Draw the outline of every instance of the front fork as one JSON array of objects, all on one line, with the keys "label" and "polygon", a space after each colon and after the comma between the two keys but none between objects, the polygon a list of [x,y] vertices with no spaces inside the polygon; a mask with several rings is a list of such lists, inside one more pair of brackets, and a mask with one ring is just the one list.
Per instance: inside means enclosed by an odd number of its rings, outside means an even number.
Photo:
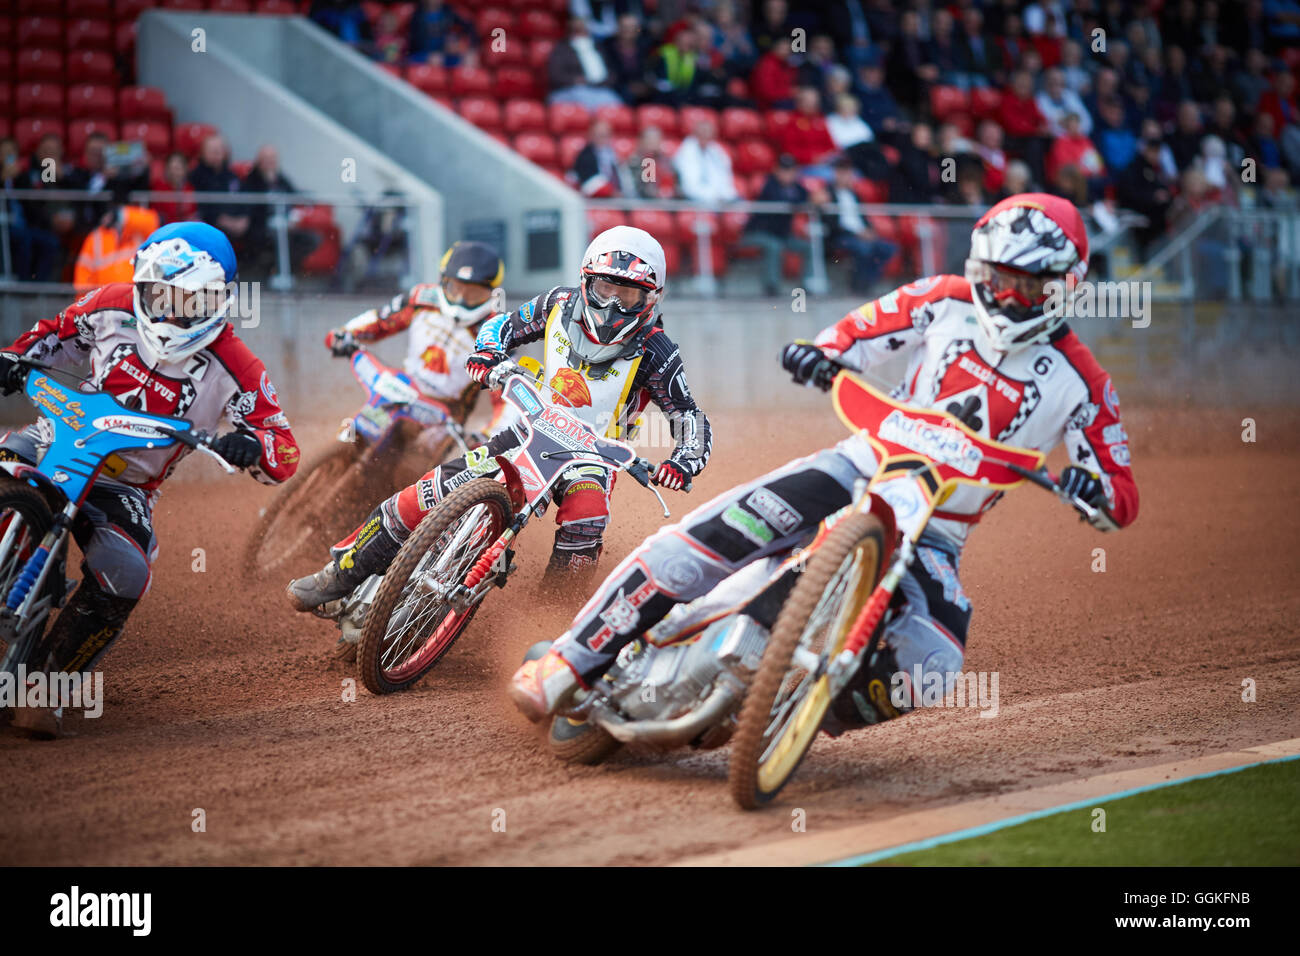
[{"label": "front fork", "polygon": [[51,527],[24,565],[5,598],[4,608],[0,610],[6,620],[4,630],[11,630],[15,638],[0,665],[0,670],[11,670],[14,660],[25,660],[30,653],[32,640],[38,637],[49,611],[38,620],[28,620],[43,591],[51,570],[60,566],[59,557],[60,551],[66,541],[73,521],[79,509],[76,502],[68,502],[53,521]]}]

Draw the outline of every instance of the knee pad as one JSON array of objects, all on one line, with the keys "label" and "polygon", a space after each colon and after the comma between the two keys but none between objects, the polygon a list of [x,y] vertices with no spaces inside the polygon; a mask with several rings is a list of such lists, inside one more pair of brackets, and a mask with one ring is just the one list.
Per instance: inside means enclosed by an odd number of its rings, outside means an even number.
[{"label": "knee pad", "polygon": [[146,554],[139,543],[115,526],[107,525],[94,528],[84,551],[85,557],[84,569],[88,578],[93,579],[101,590],[107,594],[135,601],[147,594],[151,581],[151,562],[157,552]]}]

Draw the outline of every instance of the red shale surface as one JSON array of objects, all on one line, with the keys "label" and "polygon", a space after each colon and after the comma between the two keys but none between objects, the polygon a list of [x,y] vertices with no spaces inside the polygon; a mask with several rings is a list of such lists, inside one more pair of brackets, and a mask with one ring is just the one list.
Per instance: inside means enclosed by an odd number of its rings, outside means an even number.
[{"label": "red shale surface", "polygon": [[[213,474],[208,462],[193,462],[165,489],[155,520],[162,545],[153,588],[104,665],[106,698],[102,719],[68,721],[76,736],[43,745],[0,729],[0,864],[480,864],[657,863],[791,837],[791,810],[803,809],[809,833],[1074,778],[1300,736],[1299,556],[1300,434],[1294,412],[1234,409],[1192,412],[1131,408],[1127,417],[1143,505],[1135,527],[1102,537],[1037,489],[1023,487],[998,506],[974,535],[961,571],[975,608],[966,667],[1000,673],[1001,715],[982,720],[974,710],[935,709],[834,740],[822,737],[775,808],[749,815],[733,808],[725,787],[727,751],[617,756],[601,768],[569,768],[549,756],[539,733],[507,703],[502,688],[529,643],[560,634],[586,594],[559,599],[535,593],[552,534],[549,515],[522,536],[522,569],[505,592],[495,593],[451,654],[411,693],[343,702],[342,683],[353,672],[330,660],[334,627],[288,610],[279,578],[245,588],[237,566],[244,539],[271,490]],[[714,462],[688,498],[670,497],[675,514],[775,465],[837,440],[842,432],[827,413],[718,415]],[[660,522],[653,497],[621,481],[603,567],[607,569]],[[1259,441],[1241,442],[1241,418],[1255,417]],[[193,548],[206,549],[206,572],[192,571]],[[1256,681],[1257,702],[1240,699],[1245,678]],[[206,812],[206,833],[190,829],[195,808]],[[1106,572],[1091,571],[1098,547],[1105,549]]]}]

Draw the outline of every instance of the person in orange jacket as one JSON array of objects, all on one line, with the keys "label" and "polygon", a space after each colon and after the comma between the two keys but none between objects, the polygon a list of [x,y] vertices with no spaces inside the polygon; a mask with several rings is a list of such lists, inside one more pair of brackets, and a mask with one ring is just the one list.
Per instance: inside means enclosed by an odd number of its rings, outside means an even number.
[{"label": "person in orange jacket", "polygon": [[116,282],[131,282],[134,274],[133,257],[146,238],[159,228],[159,217],[156,211],[138,206],[120,205],[106,214],[99,227],[91,232],[83,242],[74,269],[74,287],[80,293]]}]

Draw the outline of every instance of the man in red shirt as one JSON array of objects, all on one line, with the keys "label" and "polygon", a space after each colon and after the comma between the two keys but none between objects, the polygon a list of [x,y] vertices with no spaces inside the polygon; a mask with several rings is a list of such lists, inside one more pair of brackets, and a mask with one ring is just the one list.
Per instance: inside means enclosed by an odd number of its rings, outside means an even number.
[{"label": "man in red shirt", "polygon": [[751,79],[752,95],[762,109],[787,109],[791,107],[797,69],[790,63],[791,41],[784,37],[774,42],[770,50],[759,59]]},{"label": "man in red shirt", "polygon": [[792,155],[799,165],[808,166],[820,163],[834,154],[837,150],[820,109],[820,96],[814,87],[801,87],[797,94],[795,115],[780,133],[780,152]]},{"label": "man in red shirt", "polygon": [[1010,85],[1003,90],[997,118],[1005,133],[1009,152],[1020,155],[1030,166],[1036,176],[1042,176],[1045,145],[1043,138],[1048,130],[1046,120],[1035,101],[1032,75],[1028,71],[1018,70],[1012,76]]}]

